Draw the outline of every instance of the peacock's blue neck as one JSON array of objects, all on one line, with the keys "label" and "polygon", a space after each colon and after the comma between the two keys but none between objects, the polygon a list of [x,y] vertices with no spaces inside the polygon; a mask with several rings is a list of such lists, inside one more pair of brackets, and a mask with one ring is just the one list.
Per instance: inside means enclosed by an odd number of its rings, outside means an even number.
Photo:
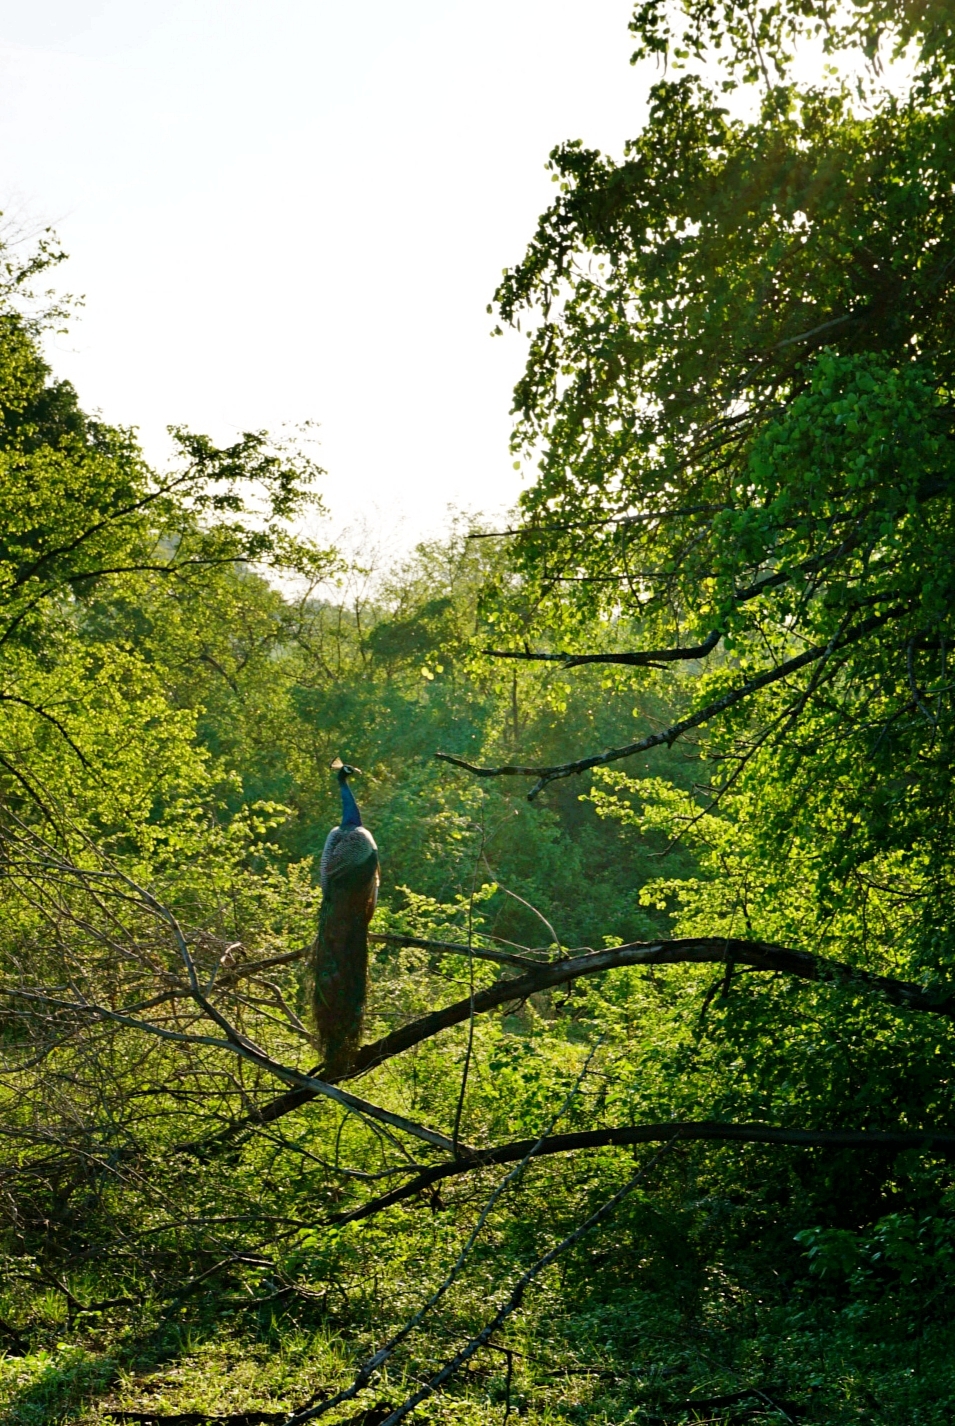
[{"label": "peacock's blue neck", "polygon": [[343,828],[353,826],[362,826],[362,819],[358,806],[353,794],[345,778],[339,777],[342,803],[342,817],[341,824]]}]

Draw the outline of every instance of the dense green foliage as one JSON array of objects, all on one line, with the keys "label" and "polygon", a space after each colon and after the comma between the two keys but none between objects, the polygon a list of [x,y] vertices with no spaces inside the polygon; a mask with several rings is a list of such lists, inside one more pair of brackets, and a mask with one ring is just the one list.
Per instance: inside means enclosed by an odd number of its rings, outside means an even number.
[{"label": "dense green foliage", "polygon": [[[395,1341],[328,1421],[410,1397],[511,1301],[499,1328],[419,1403],[418,1420],[769,1420],[945,1422],[955,1404],[955,1271],[952,708],[955,115],[947,6],[866,0],[831,15],[823,3],[649,2],[632,20],[640,52],[668,57],[646,125],[619,163],[570,143],[551,155],[560,195],[497,296],[501,317],[530,329],[528,366],[516,394],[515,449],[538,464],[514,537],[472,539],[462,523],[391,570],[366,570],[291,532],[318,502],[314,463],[254,432],[225,450],[182,430],[176,469],[150,471],[130,434],[90,419],[40,355],[47,312],[26,291],[56,254],[4,265],[0,313],[0,1170],[3,1185],[0,1398],[11,1422],[123,1419],[121,1412],[286,1413],[350,1388],[364,1359]],[[305,969],[318,914],[317,860],[338,806],[328,763],[338,754],[365,769],[356,789],[383,858],[366,1034],[376,1049],[333,1084],[315,1064]],[[791,80],[790,51],[813,37],[823,51],[883,57],[905,45],[912,72],[901,98],[872,73],[811,88]],[[566,977],[584,947],[610,956]],[[539,1138],[592,1133],[552,1154]],[[559,1246],[620,1190],[594,1227]]]}]

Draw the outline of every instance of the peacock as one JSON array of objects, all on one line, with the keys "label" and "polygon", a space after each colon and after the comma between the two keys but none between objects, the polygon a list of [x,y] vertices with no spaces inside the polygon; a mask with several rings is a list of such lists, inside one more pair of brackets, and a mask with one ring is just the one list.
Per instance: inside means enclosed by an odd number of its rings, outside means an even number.
[{"label": "peacock", "polygon": [[367,929],[376,907],[379,879],[379,857],[376,843],[364,824],[348,779],[360,771],[336,758],[331,767],[338,777],[343,812],[340,825],[332,828],[326,840],[320,864],[322,899],[318,931],[311,954],[313,1009],[318,1043],[328,1075],[345,1070],[358,1046],[366,994],[368,951]]}]

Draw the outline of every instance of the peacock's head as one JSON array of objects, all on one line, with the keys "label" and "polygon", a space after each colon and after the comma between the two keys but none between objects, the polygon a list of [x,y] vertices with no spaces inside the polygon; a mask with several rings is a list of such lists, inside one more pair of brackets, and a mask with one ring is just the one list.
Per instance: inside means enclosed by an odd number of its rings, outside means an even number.
[{"label": "peacock's head", "polygon": [[330,765],[331,770],[336,773],[339,783],[344,783],[349,776],[362,774],[359,768],[347,764],[342,761],[339,756]]}]

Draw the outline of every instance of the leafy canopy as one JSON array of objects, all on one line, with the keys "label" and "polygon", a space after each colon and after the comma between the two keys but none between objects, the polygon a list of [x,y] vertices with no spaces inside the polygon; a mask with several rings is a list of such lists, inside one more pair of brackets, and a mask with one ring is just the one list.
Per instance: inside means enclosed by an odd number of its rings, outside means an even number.
[{"label": "leafy canopy", "polygon": [[[527,368],[515,392],[515,448],[538,465],[513,551],[525,588],[515,632],[560,619],[640,620],[642,647],[708,654],[729,687],[736,667],[744,704],[792,731],[810,712],[819,720],[811,742],[847,737],[864,763],[902,739],[914,767],[929,744],[934,767],[953,627],[953,275],[955,271],[955,124],[948,56],[952,25],[940,14],[860,6],[833,17],[828,43],[848,44],[864,25],[919,44],[915,78],[901,98],[873,77],[862,99],[836,79],[808,86],[744,75],[762,88],[755,117],[732,117],[712,85],[725,42],[730,74],[748,51],[733,25],[758,16],[741,5],[646,6],[633,21],[646,46],[668,47],[688,24],[711,71],[663,79],[653,87],[648,124],[618,162],[571,142],[550,155],[559,196],[545,214],[523,261],[505,276],[496,297],[502,319],[531,323]],[[764,6],[759,22],[796,36],[826,18],[822,6]]]}]

